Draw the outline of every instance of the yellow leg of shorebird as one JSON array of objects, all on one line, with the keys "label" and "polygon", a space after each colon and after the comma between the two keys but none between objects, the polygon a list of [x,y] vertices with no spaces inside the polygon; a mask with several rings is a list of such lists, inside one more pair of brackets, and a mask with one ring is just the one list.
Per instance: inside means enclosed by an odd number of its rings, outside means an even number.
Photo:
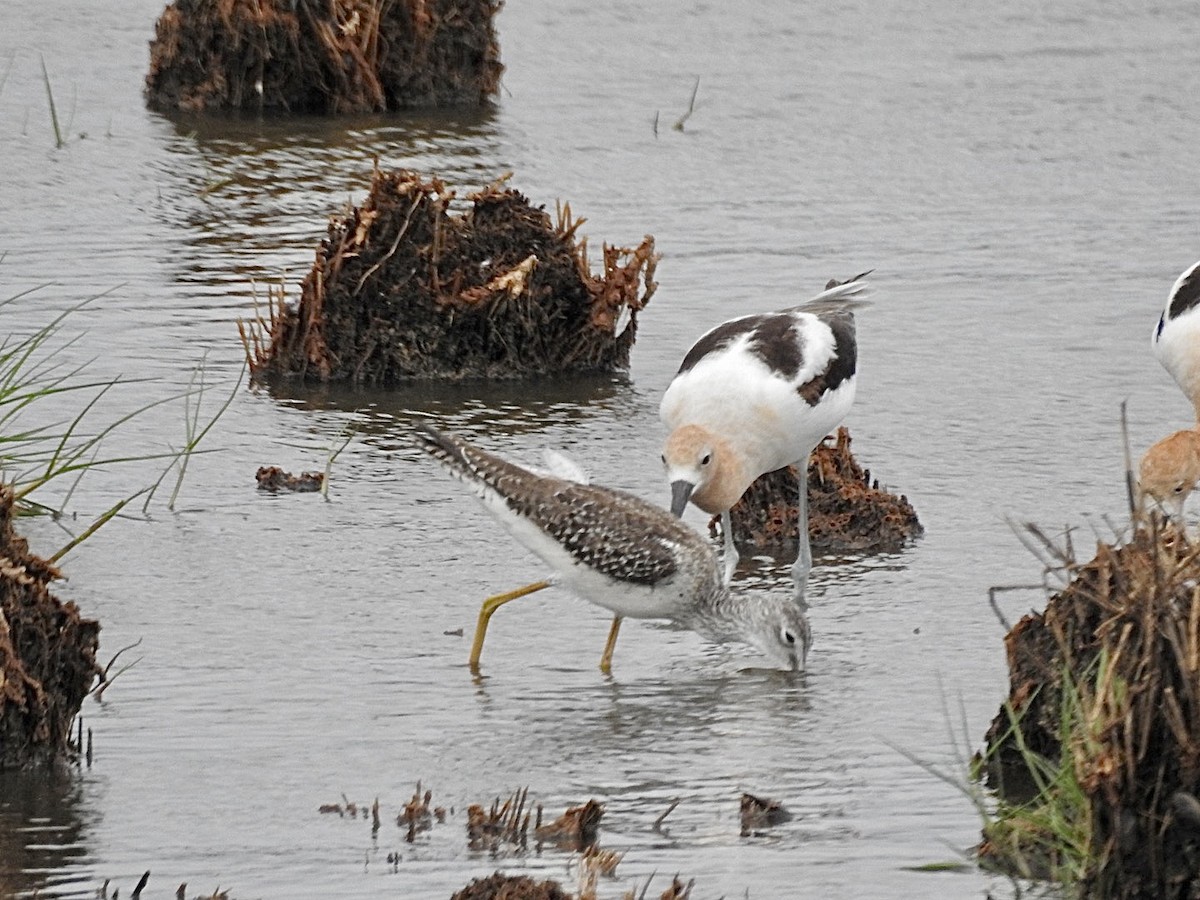
[{"label": "yellow leg of shorebird", "polygon": [[551,586],[554,582],[546,580],[533,583],[512,591],[488,597],[481,606],[469,662],[471,672],[477,672],[485,638],[487,627],[491,617],[498,608],[513,600]]},{"label": "yellow leg of shorebird", "polygon": [[614,616],[607,640],[605,648],[602,655],[599,668],[605,674],[611,674],[611,668],[612,658],[620,628],[622,620],[622,616]]}]

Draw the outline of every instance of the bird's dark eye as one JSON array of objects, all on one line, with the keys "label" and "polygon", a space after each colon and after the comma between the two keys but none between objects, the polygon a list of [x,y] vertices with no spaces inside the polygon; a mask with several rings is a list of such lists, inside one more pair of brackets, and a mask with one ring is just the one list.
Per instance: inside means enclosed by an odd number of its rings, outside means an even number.
[{"label": "bird's dark eye", "polygon": [[1174,488],[1174,492],[1178,494],[1178,493],[1182,493],[1184,489],[1184,485],[1179,485]]},{"label": "bird's dark eye", "polygon": [[701,465],[706,466],[710,463],[711,459],[711,454],[705,454],[701,460]]},{"label": "bird's dark eye", "polygon": [[665,453],[661,455],[661,459],[664,466],[667,464]]},{"label": "bird's dark eye", "polygon": [[783,630],[783,637],[786,643],[790,645],[794,645],[796,641],[794,634],[788,630]]}]

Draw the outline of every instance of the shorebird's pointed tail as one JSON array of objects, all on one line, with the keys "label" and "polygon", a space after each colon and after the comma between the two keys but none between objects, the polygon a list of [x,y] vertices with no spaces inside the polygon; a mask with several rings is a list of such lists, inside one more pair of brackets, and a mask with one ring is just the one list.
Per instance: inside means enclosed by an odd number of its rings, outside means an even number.
[{"label": "shorebird's pointed tail", "polygon": [[456,435],[442,432],[427,424],[421,423],[415,427],[415,436],[418,447],[438,461],[451,476],[463,482],[485,501],[494,493],[505,495],[505,483],[515,476],[529,476],[528,471],[478,448]]},{"label": "shorebird's pointed tail", "polygon": [[420,448],[441,463],[447,470],[460,477],[473,475],[476,469],[467,455],[468,444],[453,435],[441,432],[429,425],[422,423],[416,426],[415,432],[417,444]]},{"label": "shorebird's pointed tail", "polygon": [[798,308],[806,312],[820,312],[833,310],[852,309],[865,305],[870,290],[865,278],[875,270],[867,270],[843,281],[832,279],[828,282],[824,291],[803,304]]}]

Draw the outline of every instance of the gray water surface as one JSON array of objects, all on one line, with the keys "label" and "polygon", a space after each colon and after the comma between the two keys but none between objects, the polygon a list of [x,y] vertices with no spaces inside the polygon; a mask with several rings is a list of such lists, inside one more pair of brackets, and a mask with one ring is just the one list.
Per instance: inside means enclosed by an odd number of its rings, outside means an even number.
[{"label": "gray water surface", "polygon": [[[1199,7],[1188,3],[766,3],[510,3],[497,20],[507,73],[494,111],[334,120],[172,120],[144,110],[140,90],[159,2],[66,0],[37,10],[0,9],[0,296],[39,288],[0,312],[7,330],[23,332],[87,297],[108,291],[68,319],[69,358],[132,381],[105,402],[112,414],[186,389],[202,360],[211,412],[235,384],[243,356],[234,325],[281,279],[293,297],[331,214],[364,196],[374,161],[438,174],[463,195],[504,173],[537,204],[569,201],[591,241],[632,245],[651,232],[664,256],[627,377],[574,383],[392,390],[240,389],[208,442],[224,451],[194,458],[174,513],[158,497],[148,515],[118,519],[69,556],[59,594],[102,622],[103,657],[140,639],[136,664],[83,713],[97,750],[93,766],[49,785],[23,778],[0,780],[0,893],[89,896],[107,878],[126,895],[149,868],[148,897],[229,887],[237,897],[442,897],[500,866],[574,883],[563,852],[494,858],[466,851],[461,809],[525,786],[551,812],[593,797],[606,805],[601,843],[628,854],[601,895],[615,898],[655,873],[696,878],[695,897],[981,897],[1007,888],[978,873],[928,874],[913,867],[957,858],[978,839],[979,819],[967,799],[907,757],[958,776],[1007,690],[1002,630],[986,601],[988,586],[1037,581],[1041,566],[1013,537],[1007,519],[1073,527],[1081,556],[1125,517],[1118,404],[1128,399],[1134,451],[1190,421],[1190,406],[1149,355],[1148,337],[1173,279],[1200,254],[1195,224]],[[748,649],[708,647],[693,633],[631,621],[622,632],[611,680],[596,671],[608,616],[557,590],[503,608],[492,623],[480,681],[464,665],[479,600],[546,574],[478,505],[410,446],[412,423],[429,417],[509,457],[535,462],[546,445],[568,450],[597,480],[664,503],[657,401],[691,341],[721,319],[803,301],[826,282],[873,267],[874,301],[859,317],[860,385],[848,423],[860,461],[915,504],[927,536],[896,556],[821,561],[810,582],[815,643],[807,679],[786,679]],[[257,493],[255,468],[318,469],[347,426],[356,434],[334,466],[331,500]],[[85,481],[72,500],[76,529],[158,475],[149,464],[112,468]],[[185,439],[182,404],[166,403],[112,437],[112,452],[158,452]],[[419,780],[457,816],[411,846],[393,820]],[[738,798],[743,789],[781,800],[795,816],[763,837],[739,837]],[[787,590],[789,560],[745,560],[741,589]],[[316,812],[343,796],[384,806],[383,828]],[[38,55],[43,56],[71,140],[55,149]],[[54,552],[68,535],[44,519],[24,524],[35,550]],[[681,132],[672,128],[700,78],[697,106]],[[1013,618],[1040,598],[1006,597]],[[652,825],[675,797],[681,801],[659,832]]]}]

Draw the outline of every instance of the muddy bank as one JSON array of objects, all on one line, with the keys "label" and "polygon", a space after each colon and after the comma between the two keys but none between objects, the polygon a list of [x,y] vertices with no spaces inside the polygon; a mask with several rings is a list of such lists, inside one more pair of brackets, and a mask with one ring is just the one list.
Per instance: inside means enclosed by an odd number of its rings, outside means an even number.
[{"label": "muddy bank", "polygon": [[148,106],[159,111],[270,110],[297,113],[369,113],[417,107],[479,106],[496,94],[503,69],[493,21],[502,4],[493,0],[402,0],[386,3],[375,0],[177,0],[166,7],[156,25],[145,92]]},{"label": "muddy bank", "polygon": [[582,222],[563,207],[555,220],[501,181],[468,196],[465,204],[439,180],[408,171],[376,171],[370,192],[362,205],[332,220],[295,306],[274,295],[268,317],[241,329],[254,374],[385,386],[413,379],[505,379],[573,373],[608,373],[626,369],[637,330],[637,315],[654,293],[657,256],[649,235],[634,250],[603,246],[603,272],[592,274],[585,241],[575,235]]},{"label": "muddy bank", "polygon": [[[1066,548],[1051,553],[1071,576],[1067,587],[1050,597],[1044,612],[1025,615],[1005,637],[1010,673],[1010,696],[986,734],[986,769],[990,782],[1017,812],[986,828],[980,856],[1007,869],[1045,877],[1068,877],[1081,883],[1084,896],[1112,898],[1180,898],[1200,895],[1200,672],[1200,547],[1172,527],[1142,523],[1125,546],[1098,545],[1095,558],[1079,566]],[[1070,827],[1047,828],[1049,811]],[[1064,846],[1062,833],[1073,836],[1076,847]]]},{"label": "muddy bank", "polygon": [[[871,552],[895,552],[924,531],[907,497],[884,491],[852,455],[850,432],[842,426],[833,439],[827,438],[812,452],[808,475],[810,544],[815,554]],[[785,556],[796,552],[798,533],[798,509],[799,475],[797,467],[791,466],[765,475],[756,480],[730,512],[734,540],[740,551]],[[711,534],[720,535],[720,516],[713,516],[709,525]]]},{"label": "muddy bank", "polygon": [[7,486],[0,486],[0,770],[65,762],[72,758],[71,726],[89,690],[101,672],[96,662],[100,626],[96,621],[83,618],[74,603],[60,601],[48,590],[51,581],[62,576],[51,564],[29,552],[27,542],[13,531],[13,494]]}]

